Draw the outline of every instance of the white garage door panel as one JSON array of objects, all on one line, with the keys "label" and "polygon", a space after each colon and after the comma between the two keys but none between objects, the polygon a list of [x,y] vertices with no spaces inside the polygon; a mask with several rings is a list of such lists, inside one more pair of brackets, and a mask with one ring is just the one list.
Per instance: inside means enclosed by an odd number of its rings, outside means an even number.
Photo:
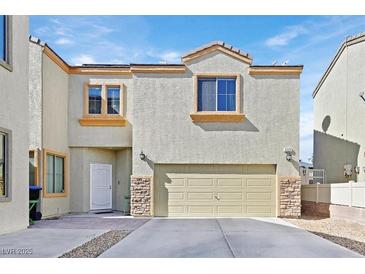
[{"label": "white garage door panel", "polygon": [[[248,167],[243,165],[238,168],[238,165],[230,166],[229,165],[216,167],[199,165],[199,166],[157,165],[155,176],[155,216],[171,216],[182,217],[186,216],[197,217],[229,217],[252,216],[276,216],[276,182],[275,167],[271,165],[264,166]],[[255,169],[259,174],[254,174]]]}]

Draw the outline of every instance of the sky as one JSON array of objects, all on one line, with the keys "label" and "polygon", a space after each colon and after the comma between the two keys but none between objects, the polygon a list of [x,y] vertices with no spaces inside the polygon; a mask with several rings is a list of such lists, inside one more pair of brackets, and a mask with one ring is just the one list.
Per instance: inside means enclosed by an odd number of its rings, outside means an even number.
[{"label": "sky", "polygon": [[253,63],[257,65],[270,65],[277,61],[277,64],[304,65],[304,69],[301,76],[300,139],[300,157],[301,161],[307,161],[312,157],[313,137],[313,119],[312,92],[338,49],[347,36],[357,34],[365,31],[365,16],[30,16],[30,33],[44,41],[66,61],[70,64],[77,65],[87,63],[116,63],[120,64],[139,63],[180,63],[180,58],[184,53],[201,46],[212,41],[220,40],[239,48],[253,56]]}]

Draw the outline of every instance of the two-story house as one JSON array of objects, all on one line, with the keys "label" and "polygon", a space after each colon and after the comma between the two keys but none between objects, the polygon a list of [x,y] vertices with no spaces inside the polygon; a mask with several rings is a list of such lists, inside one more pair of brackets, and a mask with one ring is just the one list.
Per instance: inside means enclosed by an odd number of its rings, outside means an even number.
[{"label": "two-story house", "polygon": [[76,66],[69,65],[46,44],[35,38],[30,37],[30,158],[35,163],[32,176],[33,183],[43,185],[41,208],[44,218],[72,212],[86,212],[96,210],[111,210],[130,211],[133,216],[225,216],[300,216],[299,140],[299,93],[301,66],[257,66],[250,55],[223,42],[214,42],[188,53],[181,58],[181,64],[150,64],[106,65],[100,64]]},{"label": "two-story house", "polygon": [[0,15],[0,234],[22,229],[28,227],[28,103],[29,99],[28,94],[28,16],[12,16]]},{"label": "two-story house", "polygon": [[313,160],[314,168],[321,169],[325,169],[327,183],[342,183],[350,180],[361,181],[365,181],[365,76],[365,63],[364,59],[365,49],[365,34],[363,33],[358,35],[346,38],[336,53],[333,59],[318,84],[313,93],[314,117],[314,155]]}]

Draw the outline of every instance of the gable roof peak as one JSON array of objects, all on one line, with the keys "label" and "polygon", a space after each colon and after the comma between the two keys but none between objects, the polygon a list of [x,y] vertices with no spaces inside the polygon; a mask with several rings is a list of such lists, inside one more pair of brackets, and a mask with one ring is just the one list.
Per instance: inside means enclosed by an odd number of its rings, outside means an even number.
[{"label": "gable roof peak", "polygon": [[249,64],[252,64],[252,56],[238,48],[233,47],[232,45],[228,44],[223,41],[219,40],[216,41],[213,41],[193,50],[188,52],[182,56],[182,62],[184,63],[204,55],[212,52],[216,50],[219,50],[231,56],[236,58]]}]

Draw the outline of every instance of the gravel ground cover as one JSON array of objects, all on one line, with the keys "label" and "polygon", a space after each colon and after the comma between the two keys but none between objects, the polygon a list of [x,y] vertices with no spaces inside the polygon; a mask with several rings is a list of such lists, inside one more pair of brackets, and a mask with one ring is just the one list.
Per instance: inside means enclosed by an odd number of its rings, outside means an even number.
[{"label": "gravel ground cover", "polygon": [[60,256],[59,258],[95,258],[104,252],[123,239],[128,233],[127,231],[119,230],[111,230],[83,244]]},{"label": "gravel ground cover", "polygon": [[365,256],[365,226],[360,224],[344,220],[339,219],[323,218],[318,217],[302,216],[302,219],[286,219],[287,221],[312,233],[340,245],[352,250],[360,254]]}]

